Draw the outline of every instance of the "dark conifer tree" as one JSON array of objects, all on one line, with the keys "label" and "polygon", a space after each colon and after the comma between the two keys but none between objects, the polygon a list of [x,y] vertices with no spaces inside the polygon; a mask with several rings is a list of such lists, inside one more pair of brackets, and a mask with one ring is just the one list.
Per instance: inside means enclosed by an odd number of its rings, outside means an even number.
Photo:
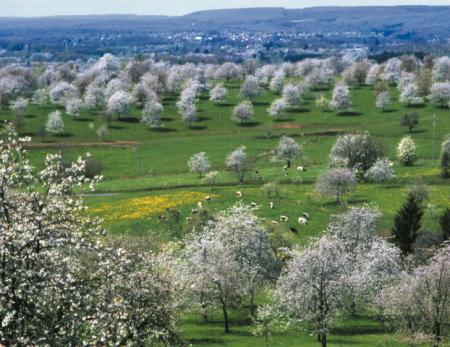
[{"label": "dark conifer tree", "polygon": [[441,159],[441,163],[442,177],[448,179],[446,178],[450,178],[450,153],[446,151],[442,153]]},{"label": "dark conifer tree", "polygon": [[395,217],[394,222],[394,226],[392,230],[393,241],[400,249],[403,255],[407,255],[413,252],[413,246],[416,240],[421,226],[421,220],[423,213],[421,202],[415,195],[416,194],[409,193],[405,202]]},{"label": "dark conifer tree", "polygon": [[450,240],[450,208],[447,208],[444,212],[440,218],[440,224],[443,237],[445,241]]}]

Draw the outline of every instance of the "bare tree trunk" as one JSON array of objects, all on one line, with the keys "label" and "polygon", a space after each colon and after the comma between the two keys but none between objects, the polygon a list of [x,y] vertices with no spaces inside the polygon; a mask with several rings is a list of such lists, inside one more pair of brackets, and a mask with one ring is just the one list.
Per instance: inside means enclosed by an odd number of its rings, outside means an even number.
[{"label": "bare tree trunk", "polygon": [[228,314],[227,310],[227,306],[223,298],[221,298],[222,308],[224,319],[224,331],[225,333],[229,333],[230,332],[229,325]]},{"label": "bare tree trunk", "polygon": [[434,338],[433,343],[433,347],[437,347],[440,345],[441,339],[441,325],[440,323],[436,321],[434,324],[433,330]]},{"label": "bare tree trunk", "polygon": [[352,318],[355,318],[356,316],[356,304],[354,298],[352,298],[352,301],[350,307],[350,311]]},{"label": "bare tree trunk", "polygon": [[321,337],[322,337],[321,341],[321,345],[322,347],[326,347],[327,345],[327,334],[325,333],[323,333]]},{"label": "bare tree trunk", "polygon": [[252,289],[250,292],[250,313],[251,317],[254,317],[255,316],[255,312],[254,297],[254,292]]}]

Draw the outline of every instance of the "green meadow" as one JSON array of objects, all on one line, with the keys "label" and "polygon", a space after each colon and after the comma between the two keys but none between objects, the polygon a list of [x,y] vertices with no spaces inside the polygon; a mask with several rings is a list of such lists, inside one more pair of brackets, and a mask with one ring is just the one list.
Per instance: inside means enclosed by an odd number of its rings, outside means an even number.
[{"label": "green meadow", "polygon": [[[233,107],[239,102],[239,82],[226,82],[229,93],[227,103],[216,106],[203,94],[198,102],[199,120],[190,128],[180,120],[175,103],[177,95],[167,95],[164,99],[164,127],[156,130],[148,128],[140,122],[140,109],[134,108],[131,116],[120,120],[115,117],[104,142],[95,132],[102,123],[101,113],[85,111],[75,120],[64,114],[65,132],[58,135],[37,136],[38,132],[44,125],[48,114],[58,107],[51,105],[41,107],[29,105],[24,133],[33,137],[29,148],[33,164],[40,168],[46,153],[61,151],[68,160],[88,152],[101,163],[103,179],[93,194],[87,193],[85,200],[92,213],[104,218],[111,237],[127,237],[151,244],[156,248],[175,237],[161,223],[157,216],[167,207],[176,207],[184,218],[176,225],[184,230],[189,229],[186,220],[199,201],[212,212],[223,210],[240,200],[249,204],[253,202],[259,206],[257,213],[263,219],[274,240],[282,239],[293,244],[305,243],[323,233],[331,215],[341,212],[351,205],[369,204],[378,207],[384,213],[379,232],[384,236],[389,236],[395,214],[403,202],[410,185],[420,180],[429,187],[429,196],[422,226],[423,230],[438,231],[437,214],[444,208],[450,206],[450,181],[440,178],[439,159],[441,142],[444,136],[450,133],[450,110],[428,103],[420,107],[408,107],[396,101],[385,113],[375,107],[375,92],[371,87],[352,87],[353,111],[342,115],[317,109],[314,98],[321,92],[330,98],[331,86],[310,92],[302,108],[285,113],[282,120],[271,120],[266,111],[272,100],[279,97],[266,90],[263,96],[254,100],[255,116],[251,123],[240,125],[230,119]],[[338,205],[333,197],[318,196],[315,192],[315,179],[329,165],[329,152],[338,135],[357,131],[368,131],[384,149],[387,157],[393,161],[397,178],[381,186],[374,183],[361,183],[349,194],[345,196],[343,205]],[[185,338],[194,346],[264,346],[264,338],[254,336],[246,308],[231,315],[231,334],[224,334],[220,313],[213,315],[209,323],[203,323],[200,316],[184,315],[180,325]],[[354,319],[344,318],[330,334],[329,346],[403,346],[402,340],[392,334],[388,326],[383,329],[371,311],[363,311]],[[400,117],[408,111],[417,111],[421,121],[411,135],[417,144],[419,160],[411,167],[402,167],[396,159],[396,146],[402,137],[409,134],[407,128],[400,125]],[[285,172],[280,164],[271,162],[271,152],[283,134],[296,139],[303,147],[306,156]],[[240,145],[245,145],[252,160],[252,169],[247,175],[245,184],[239,185],[236,178],[225,169],[224,161],[227,154]],[[217,183],[211,186],[203,183],[201,178],[188,171],[187,161],[193,154],[205,151],[210,159],[213,169],[219,171]],[[274,333],[269,340],[269,346],[318,346],[314,335],[288,328]],[[279,196],[268,196],[262,188],[268,182],[278,182]],[[296,220],[305,211],[311,216],[308,225],[300,226]],[[5,109],[1,113],[4,120],[12,119],[12,114]],[[436,115],[435,142],[433,147],[433,115]],[[298,172],[297,165],[306,166],[307,172]],[[281,215],[289,216],[286,224],[279,221]],[[397,100],[397,90],[391,89],[391,96]],[[288,230],[294,226],[299,232],[295,235]],[[265,302],[265,294],[261,293],[259,303]],[[207,196],[211,196],[211,202],[201,201]],[[236,197],[236,191],[242,192],[242,198]]]}]

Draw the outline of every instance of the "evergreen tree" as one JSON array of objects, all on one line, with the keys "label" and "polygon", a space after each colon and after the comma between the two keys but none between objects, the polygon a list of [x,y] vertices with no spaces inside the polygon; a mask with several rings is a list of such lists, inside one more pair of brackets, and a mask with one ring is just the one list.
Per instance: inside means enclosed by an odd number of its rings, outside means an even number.
[{"label": "evergreen tree", "polygon": [[446,151],[442,153],[441,159],[441,163],[442,177],[446,179],[450,177],[450,153]]},{"label": "evergreen tree", "polygon": [[398,246],[404,255],[412,253],[414,244],[421,226],[421,219],[423,215],[423,211],[421,203],[413,193],[409,193],[404,204],[395,217],[394,222],[394,226],[392,230],[394,244]]},{"label": "evergreen tree", "polygon": [[447,208],[444,212],[440,218],[440,223],[441,229],[443,236],[444,240],[450,240],[450,208]]}]

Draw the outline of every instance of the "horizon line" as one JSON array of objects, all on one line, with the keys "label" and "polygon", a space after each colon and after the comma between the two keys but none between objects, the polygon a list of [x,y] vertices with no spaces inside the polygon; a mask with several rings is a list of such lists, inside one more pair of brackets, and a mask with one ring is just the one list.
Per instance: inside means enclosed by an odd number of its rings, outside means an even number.
[{"label": "horizon line", "polygon": [[213,8],[200,10],[178,15],[156,14],[123,13],[103,13],[81,14],[55,14],[39,16],[0,16],[0,19],[41,19],[67,17],[96,17],[119,16],[148,17],[156,17],[177,18],[205,12],[241,10],[270,9],[297,10],[303,10],[319,8],[391,8],[398,7],[396,8],[411,7],[430,7],[441,8],[443,7],[450,8],[450,5],[431,5],[427,4],[421,5],[406,5],[351,5],[315,6],[295,7],[273,6],[257,6],[241,7],[219,8]]}]

